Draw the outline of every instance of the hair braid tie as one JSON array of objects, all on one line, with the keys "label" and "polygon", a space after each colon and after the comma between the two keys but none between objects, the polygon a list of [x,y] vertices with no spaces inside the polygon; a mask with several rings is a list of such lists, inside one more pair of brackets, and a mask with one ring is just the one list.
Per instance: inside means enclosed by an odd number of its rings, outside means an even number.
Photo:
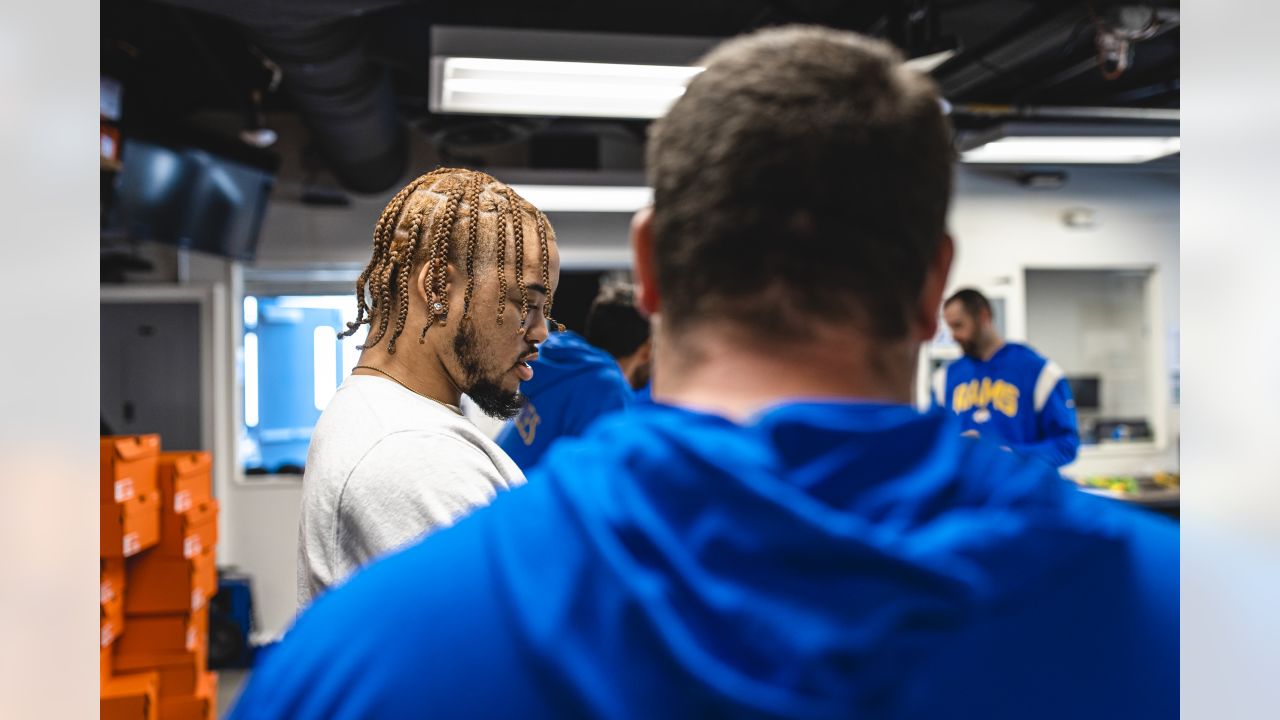
[{"label": "hair braid tie", "polygon": [[495,204],[498,214],[498,230],[496,243],[499,283],[499,293],[497,311],[497,325],[503,325],[505,313],[508,288],[506,276],[506,241],[512,235],[508,227],[510,199],[505,205],[496,199]]},{"label": "hair braid tie", "polygon": [[[394,235],[394,229],[407,199],[422,183],[426,175],[417,179],[398,192],[387,205],[375,226],[373,237],[374,250],[371,260],[357,280],[356,284],[357,306],[357,318],[354,323],[348,322],[346,331],[338,334],[340,338],[353,335],[361,325],[367,324],[371,326],[373,313],[378,307],[378,297],[380,293],[378,288],[368,288],[368,282],[371,277],[376,281],[382,274],[382,267],[386,261],[387,250]],[[366,340],[359,348],[374,344]],[[366,289],[369,296],[366,300]]]},{"label": "hair braid tie", "polygon": [[462,199],[464,186],[458,181],[448,191],[443,217],[439,219],[436,229],[437,241],[436,263],[433,286],[437,298],[433,303],[432,311],[435,317],[442,325],[446,324],[449,309],[449,303],[447,290],[448,270],[447,265],[450,252],[449,242],[454,223],[457,218],[459,205]]},{"label": "hair braid tie", "polygon": [[479,176],[473,174],[469,179],[466,188],[466,197],[469,213],[465,262],[465,270],[467,277],[467,282],[464,295],[463,318],[470,319],[470,309],[474,288],[474,257],[477,243],[478,227],[480,220],[480,210],[479,205],[480,185]]},{"label": "hair braid tie", "polygon": [[528,294],[523,275],[524,261],[523,217],[524,209],[522,205],[518,203],[516,194],[508,187],[506,191],[512,207],[512,224],[514,249],[513,268],[521,298],[520,319],[520,328],[522,333],[525,329],[528,313]]},{"label": "hair braid tie", "polygon": [[562,324],[552,318],[551,313],[553,302],[553,295],[549,278],[549,249],[547,235],[547,225],[545,216],[542,212],[535,209],[541,257],[541,275],[543,286],[546,290],[547,296],[544,312],[547,322],[555,327],[559,332],[563,332],[565,328]]}]

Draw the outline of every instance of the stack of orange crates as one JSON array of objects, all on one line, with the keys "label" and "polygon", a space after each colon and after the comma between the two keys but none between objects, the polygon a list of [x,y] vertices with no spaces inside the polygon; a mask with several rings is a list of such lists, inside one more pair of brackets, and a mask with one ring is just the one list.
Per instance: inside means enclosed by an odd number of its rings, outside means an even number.
[{"label": "stack of orange crates", "polygon": [[[158,436],[102,437],[103,507],[102,556],[102,718],[145,718],[149,720],[213,720],[216,710],[216,674],[207,671],[208,603],[217,588],[215,552],[218,506],[211,493],[211,456],[203,452],[161,452]],[[121,489],[131,484],[136,497],[116,500],[129,493]]]}]

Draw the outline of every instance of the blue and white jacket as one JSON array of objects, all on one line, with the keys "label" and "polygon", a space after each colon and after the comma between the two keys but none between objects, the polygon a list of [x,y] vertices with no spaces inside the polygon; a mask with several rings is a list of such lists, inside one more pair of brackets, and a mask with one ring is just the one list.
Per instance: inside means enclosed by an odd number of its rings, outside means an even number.
[{"label": "blue and white jacket", "polygon": [[959,415],[964,430],[975,430],[981,435],[998,441],[1017,452],[1038,457],[1058,468],[1074,460],[1080,443],[1074,402],[1062,368],[1025,345],[1010,342],[1001,347],[991,358],[985,361],[966,356],[935,372],[933,379],[932,401],[934,406],[948,409]]}]

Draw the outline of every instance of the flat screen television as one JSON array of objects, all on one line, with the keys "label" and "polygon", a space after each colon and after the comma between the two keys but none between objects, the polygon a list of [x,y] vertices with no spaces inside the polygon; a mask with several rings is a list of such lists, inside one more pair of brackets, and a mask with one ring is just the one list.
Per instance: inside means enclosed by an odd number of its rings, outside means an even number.
[{"label": "flat screen television", "polygon": [[1075,403],[1076,408],[1080,410],[1098,410],[1100,406],[1100,378],[1094,374],[1087,376],[1067,376],[1068,385]]},{"label": "flat screen television", "polygon": [[120,171],[115,180],[112,216],[116,231],[132,241],[153,241],[251,262],[256,254],[259,233],[274,179],[273,173],[222,157],[198,148],[172,146],[139,139],[128,139],[123,146]]}]

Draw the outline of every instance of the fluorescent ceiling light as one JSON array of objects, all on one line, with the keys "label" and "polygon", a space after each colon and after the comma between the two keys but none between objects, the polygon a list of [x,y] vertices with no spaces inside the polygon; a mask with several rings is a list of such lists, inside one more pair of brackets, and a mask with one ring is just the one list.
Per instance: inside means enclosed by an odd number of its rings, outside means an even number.
[{"label": "fluorescent ceiling light", "polygon": [[904,65],[917,71],[923,73],[928,73],[943,63],[949,60],[956,55],[956,50],[946,50],[940,52],[913,58],[906,61]]},{"label": "fluorescent ceiling light", "polygon": [[621,186],[544,185],[530,185],[512,184],[511,186],[518,194],[543,212],[634,212],[652,203],[652,191],[649,187]]},{"label": "fluorescent ceiling light", "polygon": [[633,118],[650,119],[659,117],[682,95],[689,80],[703,70],[700,66],[648,65],[457,57],[438,57],[433,60],[437,67],[433,84],[433,111],[459,113]]},{"label": "fluorescent ceiling light", "polygon": [[338,346],[336,329],[326,326],[316,326],[313,331],[313,401],[316,410],[323,411],[336,392],[338,380],[337,362]]},{"label": "fluorescent ceiling light", "polygon": [[962,153],[962,161],[970,163],[1007,163],[1098,164],[1141,163],[1180,152],[1180,137],[1081,137],[1059,136],[1017,136],[998,139]]}]

